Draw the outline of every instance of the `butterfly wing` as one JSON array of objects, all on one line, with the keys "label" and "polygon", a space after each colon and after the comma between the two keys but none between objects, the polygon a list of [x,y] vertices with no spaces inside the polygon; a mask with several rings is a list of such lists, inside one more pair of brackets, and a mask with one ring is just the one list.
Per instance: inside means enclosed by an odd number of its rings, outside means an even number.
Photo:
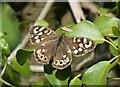
[{"label": "butterfly wing", "polygon": [[56,54],[53,59],[53,64],[52,62],[53,67],[59,69],[63,69],[70,65],[72,61],[72,54],[70,49],[67,44],[63,41],[60,43],[59,44],[56,49]]},{"label": "butterfly wing", "polygon": [[88,38],[80,37],[65,37],[66,45],[67,43],[70,48],[72,52],[73,56],[77,57],[85,55],[87,53],[92,51],[92,49],[93,51],[96,46],[96,43],[92,40]]},{"label": "butterfly wing", "polygon": [[31,43],[35,45],[39,44],[43,42],[50,41],[48,40],[53,40],[59,36],[51,29],[47,27],[43,26],[32,26],[29,30],[29,35]]},{"label": "butterfly wing", "polygon": [[49,64],[50,58],[52,58],[54,56],[56,47],[57,45],[57,40],[52,40],[48,41],[44,43],[41,44],[39,48],[35,49],[34,54],[34,56],[36,60],[37,61],[41,64],[44,65],[45,64]]}]

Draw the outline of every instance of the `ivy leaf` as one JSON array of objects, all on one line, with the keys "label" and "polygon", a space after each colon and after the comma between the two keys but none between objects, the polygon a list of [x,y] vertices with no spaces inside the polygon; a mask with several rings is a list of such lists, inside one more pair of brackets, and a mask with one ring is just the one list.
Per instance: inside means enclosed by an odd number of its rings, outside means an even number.
[{"label": "ivy leaf", "polygon": [[119,36],[120,34],[120,32],[116,26],[113,26],[112,29],[112,31],[115,36]]},{"label": "ivy leaf", "polygon": [[118,61],[116,57],[115,59],[111,59],[110,61],[102,61],[94,65],[87,70],[83,75],[82,80],[83,84],[88,85],[106,85],[107,76],[110,70],[116,65],[117,65],[117,62],[115,61]]},{"label": "ivy leaf", "polygon": [[36,25],[45,26],[49,26],[48,22],[45,22],[47,21],[40,19],[42,20],[37,20],[36,23]]},{"label": "ivy leaf", "polygon": [[53,85],[68,85],[68,81],[71,75],[71,72],[70,67],[65,68],[67,69],[59,70],[55,70],[50,63],[49,65],[45,65],[44,68],[45,71],[45,75],[47,79],[51,84],[51,85],[55,86]]},{"label": "ivy leaf", "polygon": [[104,42],[104,38],[100,31],[95,24],[89,21],[85,20],[83,21],[82,21],[79,23],[75,25],[74,25],[71,27],[69,28],[73,30],[73,32],[66,32],[60,29],[59,29],[56,31],[58,34],[64,32],[66,36],[70,36],[74,37],[72,36],[84,37],[89,38],[96,41],[96,43],[103,43]]},{"label": "ivy leaf", "polygon": [[39,81],[32,83],[32,87],[40,86],[43,87],[51,87],[49,82],[45,80],[41,81]]},{"label": "ivy leaf", "polygon": [[24,65],[24,64],[29,56],[34,52],[32,51],[25,50],[23,49],[19,49],[17,52],[16,56],[17,60],[17,61],[21,66]]},{"label": "ivy leaf", "polygon": [[112,33],[112,28],[115,27],[117,28],[118,26],[118,19],[113,17],[103,16],[101,16],[97,18],[94,23],[96,24],[96,25],[100,30],[104,36],[108,36],[109,35],[114,36],[113,31]]},{"label": "ivy leaf", "polygon": [[2,19],[1,17],[2,21],[2,27],[1,27],[3,32],[6,32],[7,34],[5,38],[8,43],[11,50],[12,50],[16,47],[20,40],[20,32],[18,26],[19,25],[17,17],[14,15],[15,13],[11,7],[6,3],[3,3],[2,6],[3,8],[0,13],[3,13],[1,14],[0,15],[1,16],[2,14]]},{"label": "ivy leaf", "polygon": [[73,77],[75,78],[71,80],[69,85],[71,86],[69,87],[74,87],[76,85],[80,87],[81,87],[82,83],[82,81],[78,78],[82,75],[81,74],[77,75],[76,77]]},{"label": "ivy leaf", "polygon": [[[113,46],[109,45],[110,50],[113,56],[114,54],[114,56],[118,55],[118,50],[116,50]],[[117,48],[118,45],[118,39],[111,41]]]},{"label": "ivy leaf", "polygon": [[28,59],[22,67],[19,63],[18,65],[18,63],[15,57],[12,61],[12,65],[13,69],[19,73],[20,74],[28,78],[30,77],[32,73],[30,69],[30,65]]}]

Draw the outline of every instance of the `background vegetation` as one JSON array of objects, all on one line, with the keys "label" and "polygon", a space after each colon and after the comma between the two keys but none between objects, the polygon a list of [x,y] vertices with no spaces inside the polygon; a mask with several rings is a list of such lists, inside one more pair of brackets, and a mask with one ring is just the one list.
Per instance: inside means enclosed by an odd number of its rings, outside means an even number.
[{"label": "background vegetation", "polygon": [[[2,27],[0,27],[0,62],[1,72],[0,76],[1,86],[6,86],[8,85],[13,87],[16,86],[21,86],[28,85],[33,87],[38,85],[45,86],[59,86],[57,85],[64,86],[74,86],[76,85],[80,87],[92,85],[97,86],[115,85],[118,87],[120,86],[119,81],[120,83],[120,19],[119,21],[120,15],[120,2],[75,2],[71,2],[68,0],[68,2],[53,2],[49,3],[45,2],[4,2],[0,3],[0,19],[2,19],[0,23]],[[75,31],[71,33],[69,32],[65,32],[65,36],[80,36],[90,38],[96,42],[97,46],[93,52],[89,53],[84,56],[77,58],[73,57],[73,62],[70,66],[63,70],[59,70],[52,68],[51,64],[43,66],[36,62],[32,55],[33,51],[36,47],[32,45],[29,41],[28,33],[29,27],[33,24],[35,24],[49,27],[58,33],[61,33],[60,26],[67,26]],[[59,26],[57,22],[59,22]]]}]

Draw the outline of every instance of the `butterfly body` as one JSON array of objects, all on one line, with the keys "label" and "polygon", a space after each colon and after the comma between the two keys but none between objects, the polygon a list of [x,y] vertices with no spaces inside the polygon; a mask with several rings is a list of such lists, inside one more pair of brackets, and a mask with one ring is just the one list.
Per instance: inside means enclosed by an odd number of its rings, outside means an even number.
[{"label": "butterfly body", "polygon": [[30,29],[30,39],[31,43],[35,45],[39,45],[39,47],[35,49],[34,54],[35,59],[41,64],[49,64],[49,62],[51,59],[52,57],[53,63],[52,61],[52,66],[58,69],[62,69],[61,70],[67,67],[71,64],[72,60],[72,56],[76,56],[76,57],[85,55],[87,53],[91,51],[95,48],[96,44],[91,39],[80,37],[70,37],[63,35],[65,34],[59,35],[51,29],[43,26],[32,26]]}]

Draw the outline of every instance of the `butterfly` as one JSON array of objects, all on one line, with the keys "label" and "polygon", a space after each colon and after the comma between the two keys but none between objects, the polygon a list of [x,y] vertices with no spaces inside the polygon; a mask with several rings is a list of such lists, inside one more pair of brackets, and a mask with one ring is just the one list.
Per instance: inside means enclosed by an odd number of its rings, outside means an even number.
[{"label": "butterfly", "polygon": [[39,26],[35,25],[37,26],[31,26],[30,30],[29,28],[29,32],[30,42],[34,45],[38,45],[39,47],[34,50],[34,56],[37,61],[41,64],[43,65],[48,64],[49,64],[49,63],[52,58],[52,66],[57,69],[61,69],[60,70],[64,69],[70,65],[72,61],[72,56],[78,57],[81,56],[85,55],[87,53],[92,51],[96,47],[96,43],[92,40],[88,38],[82,37],[77,37],[65,36],[64,34],[60,35],[59,36],[56,32],[49,28],[44,26]]}]

